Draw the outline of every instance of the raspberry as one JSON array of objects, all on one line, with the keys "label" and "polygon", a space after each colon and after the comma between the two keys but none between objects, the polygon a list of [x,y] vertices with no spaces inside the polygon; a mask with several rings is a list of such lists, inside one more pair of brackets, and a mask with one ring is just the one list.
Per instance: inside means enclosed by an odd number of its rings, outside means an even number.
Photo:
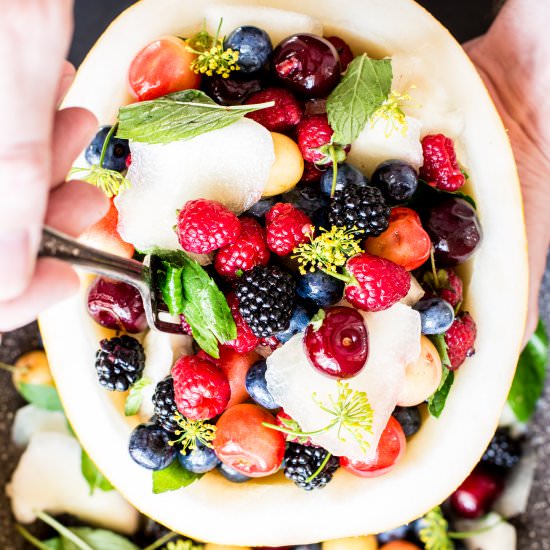
[{"label": "raspberry", "polygon": [[214,267],[219,274],[229,279],[235,279],[240,271],[244,272],[249,270],[258,265],[267,265],[270,257],[270,253],[266,245],[265,238],[265,231],[257,221],[250,217],[243,217],[240,219],[241,227],[241,233],[235,242],[220,249],[217,253],[214,263]]},{"label": "raspberry", "polygon": [[237,217],[219,202],[205,199],[199,199],[187,202],[179,213],[176,230],[180,244],[185,251],[201,254],[208,253],[234,242],[240,234],[241,226]]},{"label": "raspberry", "polygon": [[[297,421],[296,421],[282,409],[280,409],[276,416],[276,425],[287,430],[296,432],[300,432],[301,429]],[[312,445],[310,436],[294,436],[289,434],[285,434],[286,442],[293,443],[298,443],[302,445]]]},{"label": "raspberry", "polygon": [[324,163],[330,161],[325,153],[318,150],[321,147],[329,144],[334,133],[328,122],[327,114],[304,117],[297,128],[297,141],[304,160],[313,163]]},{"label": "raspberry", "polygon": [[135,338],[125,335],[118,337],[114,337],[110,339],[105,339],[100,342],[100,349],[97,351],[95,365],[100,384],[110,391],[127,391],[142,375],[145,365],[145,356],[143,347]]},{"label": "raspberry", "polygon": [[379,311],[387,309],[406,296],[410,288],[411,280],[409,273],[402,267],[389,260],[364,253],[355,256],[347,262],[346,269],[351,276],[355,278],[359,286],[352,284],[348,284],[345,289],[345,299],[359,309],[370,311]]},{"label": "raspberry", "polygon": [[354,58],[353,52],[348,44],[341,38],[337,36],[332,36],[326,38],[336,49],[339,55],[342,73],[343,71],[344,73],[351,62]]},{"label": "raspberry", "polygon": [[425,136],[422,141],[422,145],[424,158],[424,163],[420,171],[420,177],[425,180],[428,184],[438,189],[450,192],[458,191],[465,183],[465,177],[460,168],[457,161],[453,141],[442,134]]},{"label": "raspberry", "polygon": [[445,341],[447,345],[449,358],[451,365],[450,370],[456,370],[462,365],[466,358],[472,356],[475,352],[474,345],[477,333],[477,328],[474,320],[468,312],[464,312],[456,317],[452,325],[445,334]]},{"label": "raspberry", "polygon": [[446,287],[442,288],[439,292],[439,296],[443,299],[450,303],[453,308],[463,301],[463,283],[460,277],[456,273],[453,269],[447,269],[446,272],[447,272],[448,282]]},{"label": "raspberry", "polygon": [[174,383],[174,395],[177,408],[186,418],[193,420],[205,420],[213,418],[225,410],[230,398],[230,387],[227,377],[222,370],[212,363],[193,356],[183,356],[174,365],[171,372]]},{"label": "raspberry", "polygon": [[254,120],[272,132],[277,132],[286,133],[293,129],[300,121],[303,115],[303,109],[300,103],[290,91],[282,88],[272,87],[255,93],[250,96],[245,103],[248,104],[256,104],[273,101],[275,102],[275,106],[245,115]]},{"label": "raspberry", "polygon": [[252,331],[242,316],[239,310],[239,301],[234,293],[229,293],[226,298],[232,313],[237,329],[237,339],[224,343],[224,346],[231,348],[240,353],[246,353],[251,351],[260,345],[260,340]]},{"label": "raspberry", "polygon": [[301,181],[310,184],[319,182],[324,172],[317,168],[315,164],[305,161],[304,164],[304,170]]},{"label": "raspberry", "polygon": [[313,226],[311,221],[307,215],[289,203],[277,203],[270,209],[266,215],[267,245],[271,251],[281,256],[285,256],[291,253],[299,244],[307,242],[313,230]]},{"label": "raspberry", "polygon": [[180,316],[181,329],[182,327],[183,334],[187,335],[192,336],[192,329],[191,327],[186,320],[185,316],[182,313]]}]

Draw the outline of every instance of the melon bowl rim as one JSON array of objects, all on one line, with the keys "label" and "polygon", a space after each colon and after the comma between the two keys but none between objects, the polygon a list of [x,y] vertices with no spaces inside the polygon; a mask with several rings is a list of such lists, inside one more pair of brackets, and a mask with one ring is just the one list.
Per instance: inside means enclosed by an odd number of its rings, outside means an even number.
[{"label": "melon bowl rim", "polygon": [[[40,325],[55,381],[75,433],[100,470],[137,509],[177,532],[202,540],[228,545],[283,546],[384,531],[413,520],[441,502],[461,483],[478,461],[494,431],[509,389],[520,349],[527,308],[527,257],[521,194],[511,148],[498,114],[473,65],[445,28],[412,0],[347,0],[345,13],[337,0],[301,0],[299,11],[320,19],[331,33],[339,33],[356,45],[387,51],[419,51],[464,117],[463,145],[484,230],[484,243],[471,264],[467,304],[478,324],[477,354],[466,362],[459,374],[441,419],[428,419],[408,447],[400,464],[387,476],[363,481],[341,470],[324,490],[311,493],[299,490],[280,474],[270,481],[251,481],[244,485],[232,484],[212,473],[186,489],[154,496],[151,491],[151,474],[132,462],[126,448],[131,427],[96,382],[93,364],[98,336],[86,314],[82,295],[51,308],[41,316]],[[269,6],[293,11],[293,0],[143,0],[128,9],[112,23],[85,60],[64,105],[88,107],[104,125],[112,122],[119,105],[127,101],[126,70],[134,54],[144,45],[160,36],[199,28],[203,8],[215,4]]]}]

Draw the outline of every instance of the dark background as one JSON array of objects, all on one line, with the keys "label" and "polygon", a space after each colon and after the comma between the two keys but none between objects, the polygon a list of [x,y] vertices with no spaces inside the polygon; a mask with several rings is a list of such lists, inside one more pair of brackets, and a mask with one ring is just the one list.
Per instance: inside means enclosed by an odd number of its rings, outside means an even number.
[{"label": "dark background", "polygon": [[[529,431],[529,447],[539,456],[539,465],[529,504],[529,512],[517,520],[519,550],[550,550],[550,477],[548,473],[550,466],[550,457],[547,450],[550,446],[550,386]],[[448,27],[458,40],[462,42],[477,36],[485,31],[494,17],[501,0],[425,0],[420,2]],[[77,66],[103,30],[116,15],[133,3],[133,0],[75,0],[75,37],[70,53],[70,59]],[[0,488],[9,480],[19,454],[10,442],[10,430],[14,412],[22,403],[11,384],[9,373],[0,372]],[[0,361],[11,363],[24,352],[38,347],[40,342],[35,324],[13,333],[4,335],[0,344]],[[32,548],[15,532],[8,500],[0,490],[0,550],[26,550]],[[548,268],[541,299],[541,315],[550,327],[550,270]],[[449,467],[452,468],[453,457],[449,457]]]}]

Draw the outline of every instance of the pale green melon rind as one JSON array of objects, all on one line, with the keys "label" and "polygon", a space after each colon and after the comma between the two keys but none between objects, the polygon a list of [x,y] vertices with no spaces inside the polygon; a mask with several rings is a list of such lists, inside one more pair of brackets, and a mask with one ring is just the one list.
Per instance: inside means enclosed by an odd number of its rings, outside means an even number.
[{"label": "pale green melon rind", "polygon": [[[409,446],[399,466],[390,475],[366,481],[338,471],[333,482],[321,491],[306,493],[280,477],[273,482],[252,481],[244,485],[232,485],[215,474],[182,491],[152,496],[150,473],[133,464],[127,453],[129,427],[97,384],[92,361],[97,343],[80,298],[72,299],[46,312],[41,319],[42,332],[58,388],[77,435],[100,469],[138,509],[171,528],[196,538],[224,544],[279,546],[382,531],[415,518],[446,498],[474,467],[494,431],[511,383],[523,333],[527,300],[527,258],[520,189],[509,142],[495,109],[473,66],[450,34],[426,12],[410,0],[347,0],[344,10],[337,0],[302,0],[298,7],[293,0],[228,0],[218,4],[270,5],[289,10],[296,9],[322,19],[328,30],[352,38],[356,47],[376,44],[381,52],[404,51],[420,52],[465,117],[463,144],[486,238],[473,263],[467,303],[478,324],[477,353],[462,368],[441,419],[429,419]],[[213,5],[205,0],[143,0],[113,23],[85,61],[65,104],[89,107],[103,124],[114,120],[118,106],[127,101],[126,72],[133,55],[145,44],[163,34],[179,34],[199,27],[201,19],[201,6]]]}]

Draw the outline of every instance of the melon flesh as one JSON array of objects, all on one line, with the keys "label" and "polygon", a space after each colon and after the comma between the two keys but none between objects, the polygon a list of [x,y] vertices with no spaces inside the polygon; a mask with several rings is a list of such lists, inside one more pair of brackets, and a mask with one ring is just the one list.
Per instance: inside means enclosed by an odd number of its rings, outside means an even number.
[{"label": "melon flesh", "polygon": [[119,214],[119,232],[124,240],[132,244],[141,252],[156,248],[179,249],[178,241],[174,228],[177,221],[177,212],[187,201],[200,198],[217,200],[237,214],[242,213],[260,199],[274,161],[273,141],[270,134],[264,127],[249,119],[243,119],[227,127],[201,135],[190,140],[164,144],[130,143],[132,161],[127,176],[132,186],[118,195],[115,201]]},{"label": "melon flesh", "polygon": [[[407,364],[416,360],[420,352],[420,315],[404,304],[396,304],[387,310],[376,313],[361,312],[369,333],[369,357],[362,371],[346,381],[351,389],[366,393],[373,412],[372,433],[363,435],[369,449],[364,450],[354,436],[344,428],[339,436],[337,426],[326,432],[312,436],[312,441],[335,455],[363,460],[372,458],[375,453],[379,438],[396,404],[405,379],[405,368]],[[302,334],[297,334],[268,358],[266,377],[269,390],[275,400],[290,416],[296,420],[305,432],[315,431],[329,424],[334,417],[320,408],[319,403],[328,404],[338,395],[338,382],[321,373],[311,365],[305,353]]]},{"label": "melon flesh", "polygon": [[60,433],[35,433],[30,439],[29,444],[20,461],[6,490],[11,499],[13,513],[17,521],[23,523],[31,523],[37,519],[36,511],[44,511],[54,514],[70,513],[85,522],[131,535],[137,530],[139,514],[115,491],[106,492],[97,490],[91,496],[89,486],[80,471],[81,449],[79,444],[72,436]]},{"label": "melon flesh", "polygon": [[210,31],[215,33],[221,19],[223,19],[222,34],[228,34],[239,26],[248,25],[256,26],[266,31],[270,37],[274,47],[285,38],[295,33],[307,33],[319,35],[323,35],[323,24],[317,19],[307,15],[264,6],[214,5],[206,9],[206,19],[207,27]]},{"label": "melon flesh", "polygon": [[39,432],[60,433],[70,435],[67,419],[62,412],[44,410],[30,404],[17,410],[12,427],[12,439],[15,444],[19,446],[26,446],[34,434]]}]

